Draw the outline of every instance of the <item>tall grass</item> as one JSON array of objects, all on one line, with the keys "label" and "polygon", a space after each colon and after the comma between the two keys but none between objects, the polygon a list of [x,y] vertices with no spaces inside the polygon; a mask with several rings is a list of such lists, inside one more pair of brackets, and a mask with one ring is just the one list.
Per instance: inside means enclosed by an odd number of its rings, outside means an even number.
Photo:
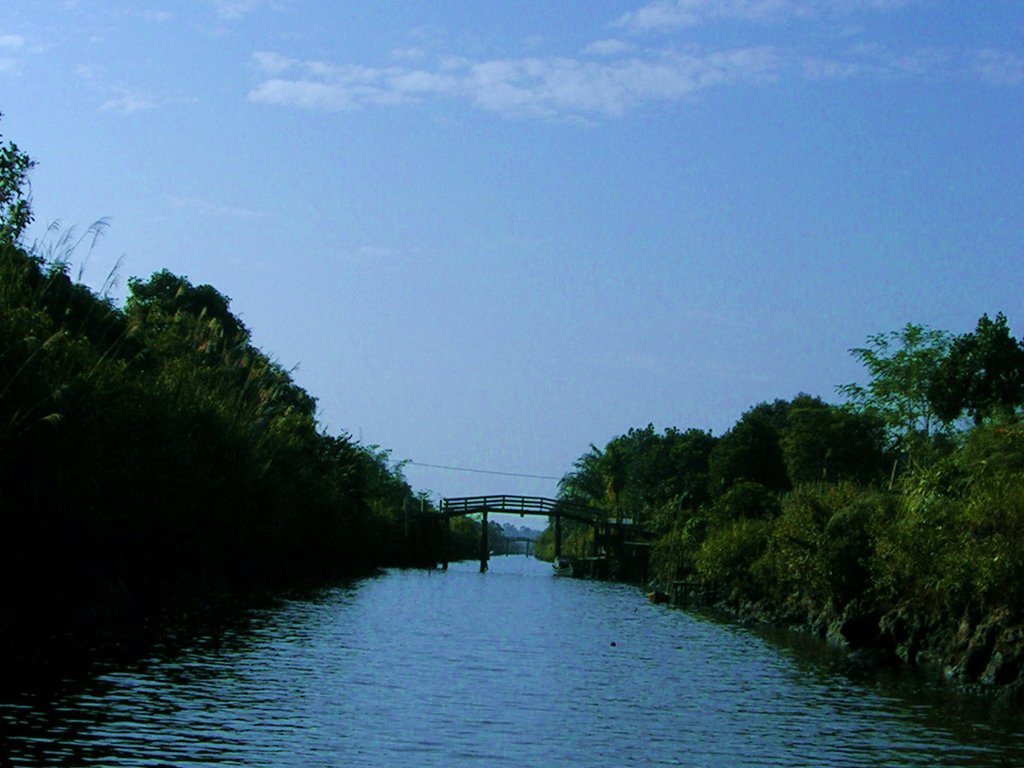
[{"label": "tall grass", "polygon": [[[0,638],[51,633],[69,626],[101,626],[148,612],[152,606],[267,587],[331,573],[362,571],[385,559],[409,555],[385,549],[412,489],[380,456],[343,436],[324,435],[316,422],[315,400],[293,382],[289,372],[252,345],[234,317],[137,303],[122,309],[68,277],[69,249],[94,242],[103,229],[100,224],[80,239],[65,232],[43,256],[10,244],[0,245],[0,590],[8,621],[0,629]],[[217,292],[182,281],[183,291],[196,290],[204,300]]]}]

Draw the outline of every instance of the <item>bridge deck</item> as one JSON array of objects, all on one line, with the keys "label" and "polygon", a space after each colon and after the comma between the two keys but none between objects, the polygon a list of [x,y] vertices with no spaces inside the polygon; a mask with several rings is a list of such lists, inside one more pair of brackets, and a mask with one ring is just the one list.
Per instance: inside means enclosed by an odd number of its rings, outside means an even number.
[{"label": "bridge deck", "polygon": [[549,498],[511,495],[488,495],[480,496],[444,498],[440,501],[439,514],[443,517],[449,517],[486,512],[510,513],[524,515],[558,516],[585,523],[599,523],[603,517],[599,511],[586,506]]}]

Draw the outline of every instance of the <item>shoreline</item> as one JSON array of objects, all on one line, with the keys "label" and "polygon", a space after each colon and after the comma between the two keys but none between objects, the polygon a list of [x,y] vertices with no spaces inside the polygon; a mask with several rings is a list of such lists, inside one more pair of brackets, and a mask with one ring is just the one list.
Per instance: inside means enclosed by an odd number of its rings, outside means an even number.
[{"label": "shoreline", "polygon": [[714,610],[744,625],[768,627],[814,638],[824,645],[844,652],[853,665],[869,668],[897,668],[920,671],[960,693],[990,697],[997,702],[1012,705],[1024,703],[1024,619],[1004,607],[978,617],[964,616],[955,618],[940,611],[929,611],[907,604],[881,609],[871,607],[854,600],[838,612],[834,606],[817,607],[795,596],[782,602],[772,601],[693,600],[689,606],[670,604],[681,610]]}]

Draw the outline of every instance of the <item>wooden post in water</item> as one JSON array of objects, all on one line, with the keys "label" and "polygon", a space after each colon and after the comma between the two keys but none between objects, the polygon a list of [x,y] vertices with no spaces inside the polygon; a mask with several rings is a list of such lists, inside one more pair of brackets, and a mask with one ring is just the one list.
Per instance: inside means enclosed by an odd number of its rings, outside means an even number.
[{"label": "wooden post in water", "polygon": [[480,573],[485,573],[488,569],[489,548],[488,541],[488,514],[486,508],[482,514],[481,546],[480,555]]},{"label": "wooden post in water", "polygon": [[556,560],[562,555],[562,541],[561,520],[561,516],[556,514],[555,517],[555,556]]},{"label": "wooden post in water", "polygon": [[442,569],[446,571],[448,569],[449,561],[449,540],[450,518],[446,516],[443,520],[441,532],[441,558]]}]

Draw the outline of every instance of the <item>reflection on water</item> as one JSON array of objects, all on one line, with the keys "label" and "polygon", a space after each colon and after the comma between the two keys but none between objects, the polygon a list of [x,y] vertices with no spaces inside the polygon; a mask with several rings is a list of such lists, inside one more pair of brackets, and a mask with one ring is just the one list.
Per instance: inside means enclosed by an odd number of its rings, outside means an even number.
[{"label": "reflection on water", "polygon": [[131,662],[97,663],[91,673],[42,691],[29,689],[0,697],[0,763],[15,766],[518,766],[576,765],[797,766],[1024,766],[1021,716],[951,696],[935,684],[888,674],[853,674],[818,642],[781,637],[646,603],[633,587],[551,577],[550,566],[528,558],[495,558],[490,574],[478,574],[476,564],[453,565],[449,572],[400,571],[247,614],[239,624],[181,643],[159,646]]}]

